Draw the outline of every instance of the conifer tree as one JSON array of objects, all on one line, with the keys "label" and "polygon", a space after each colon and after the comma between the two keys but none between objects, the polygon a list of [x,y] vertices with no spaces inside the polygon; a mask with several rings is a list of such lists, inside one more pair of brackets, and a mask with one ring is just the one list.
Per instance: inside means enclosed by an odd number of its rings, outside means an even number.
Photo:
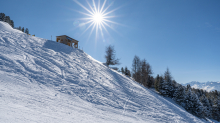
[{"label": "conifer tree", "polygon": [[172,97],[173,95],[174,89],[173,88],[171,73],[170,74],[168,67],[164,74],[164,80],[165,80],[162,86],[163,90],[162,88],[162,94],[165,96]]},{"label": "conifer tree", "polygon": [[4,13],[0,13],[0,21],[5,21],[5,14]]},{"label": "conifer tree", "polygon": [[215,104],[212,108],[212,118],[218,121],[220,121],[220,115],[219,117],[220,111],[219,113],[218,108]]},{"label": "conifer tree", "polygon": [[11,21],[9,16],[5,16],[5,20],[4,21],[8,23],[10,25],[11,25]]},{"label": "conifer tree", "polygon": [[131,73],[129,69],[128,72],[128,76],[131,77]]},{"label": "conifer tree", "polygon": [[175,80],[172,80],[172,84],[175,89],[177,89],[179,85],[178,84]]},{"label": "conifer tree", "polygon": [[159,91],[159,86],[160,82],[159,84],[160,78],[159,73],[155,79],[154,88],[155,86],[156,91],[160,92]]},{"label": "conifer tree", "polygon": [[151,76],[149,75],[148,74],[147,87],[150,88],[151,88],[152,84],[153,84],[153,80]]},{"label": "conifer tree", "polygon": [[25,30],[26,35],[27,34],[29,34],[29,31],[27,27]]},{"label": "conifer tree", "polygon": [[171,81],[170,82],[172,81],[172,77],[170,72],[168,67],[164,74],[164,77],[165,81],[169,81],[167,82]]},{"label": "conifer tree", "polygon": [[148,75],[147,68],[147,64],[145,59],[141,61],[141,74],[140,83],[144,85],[146,87],[147,87]]},{"label": "conifer tree", "polygon": [[207,96],[203,95],[200,97],[200,100],[203,105],[203,112],[204,116],[211,118],[212,111],[211,108],[209,101],[206,97]]},{"label": "conifer tree", "polygon": [[105,57],[107,66],[112,65],[119,65],[120,63],[119,64],[119,59],[116,59],[115,57],[115,53],[114,46],[110,45],[106,47],[106,53]]},{"label": "conifer tree", "polygon": [[187,91],[192,88],[191,87],[191,86],[188,84],[186,88],[186,92]]},{"label": "conifer tree", "polygon": [[178,103],[180,105],[184,107],[185,106],[184,101],[186,97],[186,95],[185,88],[181,85],[179,85],[177,89],[174,91],[173,98],[172,99]]},{"label": "conifer tree", "polygon": [[14,28],[14,21],[12,19],[11,22],[10,21],[12,28]]},{"label": "conifer tree", "polygon": [[164,88],[165,84],[164,79],[161,75],[159,79],[159,84],[158,89],[159,87],[159,91],[163,96],[165,92],[164,93]]},{"label": "conifer tree", "polygon": [[130,69],[129,71],[126,65],[125,70],[125,75],[131,77],[131,76]]},{"label": "conifer tree", "polygon": [[24,32],[24,27],[22,27],[21,31]]},{"label": "conifer tree", "polygon": [[208,100],[211,107],[213,106],[213,102],[214,100],[210,94],[208,97]]},{"label": "conifer tree", "polygon": [[154,87],[155,81],[153,76],[149,77],[151,78],[152,85],[150,86]]},{"label": "conifer tree", "polygon": [[185,102],[185,106],[184,108],[191,113],[199,117],[204,117],[203,114],[203,106],[201,102],[199,100],[197,95],[191,91],[191,88],[189,88],[186,95]]},{"label": "conifer tree", "polygon": [[220,97],[217,98],[217,104],[216,102],[218,114],[218,121],[220,121]]},{"label": "conifer tree", "polygon": [[193,99],[194,107],[195,110],[194,111],[195,115],[197,115],[199,117],[204,118],[203,110],[203,108],[204,110],[203,105],[200,101],[197,95],[195,93],[193,94],[194,100]]},{"label": "conifer tree", "polygon": [[193,109],[193,105],[192,98],[193,100],[191,89],[188,89],[188,90],[186,94],[185,103],[185,107],[184,108],[188,111],[194,110]]},{"label": "conifer tree", "polygon": [[126,66],[125,69],[125,75],[128,75],[128,70]]},{"label": "conifer tree", "polygon": [[123,66],[121,69],[122,74],[126,73],[125,72]]},{"label": "conifer tree", "polygon": [[21,26],[20,27],[19,25],[18,30],[22,31]]},{"label": "conifer tree", "polygon": [[216,121],[220,121],[220,97],[217,97],[215,101],[214,100],[215,105],[213,105],[212,110],[212,115],[213,119],[218,120]]}]

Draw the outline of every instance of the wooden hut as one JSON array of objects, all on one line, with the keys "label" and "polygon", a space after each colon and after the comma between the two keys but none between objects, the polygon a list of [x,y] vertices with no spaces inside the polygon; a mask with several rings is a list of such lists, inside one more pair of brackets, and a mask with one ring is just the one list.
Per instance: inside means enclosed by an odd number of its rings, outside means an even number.
[{"label": "wooden hut", "polygon": [[75,48],[78,48],[78,42],[80,42],[70,37],[65,35],[60,35],[62,36],[56,36],[56,41],[60,43],[62,43]]}]

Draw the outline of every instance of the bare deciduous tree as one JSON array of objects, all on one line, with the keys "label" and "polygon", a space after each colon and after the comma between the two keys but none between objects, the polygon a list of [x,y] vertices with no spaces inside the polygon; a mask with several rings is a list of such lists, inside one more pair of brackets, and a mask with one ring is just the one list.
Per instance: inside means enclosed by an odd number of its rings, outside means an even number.
[{"label": "bare deciduous tree", "polygon": [[153,84],[152,83],[150,76],[152,74],[152,70],[150,64],[146,62],[148,61],[144,60],[146,59],[142,60],[141,65],[141,82],[144,86],[149,87]]},{"label": "bare deciduous tree", "polygon": [[140,82],[139,79],[140,81],[140,73],[141,69],[140,65],[141,67],[141,62],[139,57],[135,55],[133,60],[132,67],[132,77],[133,77],[135,81]]}]

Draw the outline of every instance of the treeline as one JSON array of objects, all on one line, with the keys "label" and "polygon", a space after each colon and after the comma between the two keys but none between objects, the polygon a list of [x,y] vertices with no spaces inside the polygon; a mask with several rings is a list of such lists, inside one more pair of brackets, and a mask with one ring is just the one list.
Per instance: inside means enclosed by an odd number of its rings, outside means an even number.
[{"label": "treeline", "polygon": [[126,66],[124,70],[123,66],[119,72],[121,72],[121,73],[133,78],[135,81],[143,85],[148,88],[152,87],[154,83],[154,77],[151,75],[153,74],[152,69],[150,65],[145,59],[141,60],[138,56],[135,56],[133,60],[132,67],[132,72],[130,72],[130,71]]},{"label": "treeline", "polygon": [[126,66],[125,69],[122,67],[120,72],[128,76],[131,76],[137,82],[148,88],[152,87],[163,96],[172,98],[175,102],[184,108],[190,113],[198,117],[203,118],[209,118],[214,119],[218,121],[220,121],[220,94],[217,90],[210,92],[200,89],[195,89],[188,85],[185,87],[173,80],[171,73],[167,67],[167,69],[164,73],[163,75],[158,75],[154,78],[152,75],[153,73],[152,68],[148,62],[144,59],[142,60],[137,56],[135,56],[133,60],[132,67],[132,75],[131,74],[129,70],[128,70]]},{"label": "treeline", "polygon": [[161,95],[166,96],[171,98],[178,104],[183,107],[189,112],[192,114],[198,116],[196,117],[204,118],[206,117],[220,121],[220,92],[217,91],[217,90],[210,92],[200,89],[195,89],[188,85],[185,87],[178,83],[174,80],[173,81],[170,73],[168,68],[167,70],[162,77],[158,75],[157,76],[155,79],[155,88]]},{"label": "treeline", "polygon": [[8,23],[12,28],[17,29],[21,31],[27,33],[25,34],[29,34],[29,32],[28,28],[24,29],[25,28],[20,26],[18,27],[14,27],[14,21],[10,19],[10,16],[6,16],[4,13],[0,13],[0,21],[3,21]]}]

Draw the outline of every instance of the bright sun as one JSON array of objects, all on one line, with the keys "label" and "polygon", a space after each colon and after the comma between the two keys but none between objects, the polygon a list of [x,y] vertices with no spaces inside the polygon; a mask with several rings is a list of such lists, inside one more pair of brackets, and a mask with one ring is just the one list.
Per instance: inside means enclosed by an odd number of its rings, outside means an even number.
[{"label": "bright sun", "polygon": [[[83,14],[87,16],[86,18],[82,18],[80,19],[87,21],[83,24],[88,27],[86,27],[86,28],[81,35],[86,32],[89,28],[93,28],[92,29],[89,36],[90,38],[90,36],[95,29],[96,35],[96,39],[100,33],[102,37],[104,40],[104,35],[103,30],[104,30],[109,34],[108,30],[107,30],[106,26],[108,27],[117,32],[115,29],[113,29],[112,24],[117,24],[119,23],[117,23],[108,19],[116,17],[114,16],[110,16],[110,14],[116,10],[118,9],[114,9],[110,11],[106,11],[110,8],[111,5],[112,7],[113,2],[106,6],[107,2],[107,0],[102,1],[102,6],[100,2],[100,0],[98,0],[98,3],[95,3],[95,0],[92,0],[91,4],[90,2],[86,0],[88,6],[86,7],[83,5],[77,0],[72,0],[75,2],[87,11],[87,13],[81,12],[83,11],[78,11],[78,12]],[[109,24],[110,22],[111,24]]]},{"label": "bright sun", "polygon": [[93,16],[93,21],[96,23],[101,23],[103,20],[103,15],[100,13],[95,13]]}]

